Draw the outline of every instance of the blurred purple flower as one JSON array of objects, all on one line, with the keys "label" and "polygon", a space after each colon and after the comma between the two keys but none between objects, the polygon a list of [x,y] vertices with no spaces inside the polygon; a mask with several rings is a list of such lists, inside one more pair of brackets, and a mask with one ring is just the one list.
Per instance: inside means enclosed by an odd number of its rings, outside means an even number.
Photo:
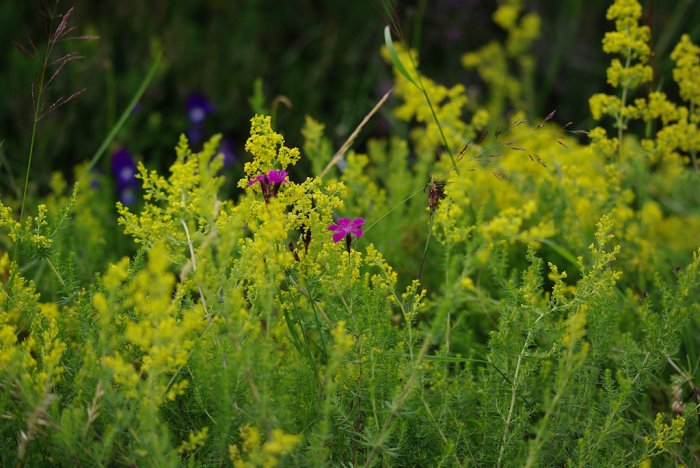
[{"label": "blurred purple flower", "polygon": [[120,189],[136,182],[136,164],[130,152],[126,148],[122,147],[113,152],[111,158],[111,164],[112,172],[115,177],[117,184]]},{"label": "blurred purple flower", "polygon": [[443,30],[443,34],[444,38],[447,43],[454,43],[460,40],[462,36],[462,33],[460,28],[456,26],[448,26]]},{"label": "blurred purple flower", "polygon": [[136,176],[136,163],[128,149],[122,147],[113,152],[111,156],[111,166],[112,172],[115,178],[120,201],[126,205],[130,205],[136,202],[136,194],[138,186]]},{"label": "blurred purple flower", "polygon": [[214,111],[214,105],[208,100],[206,96],[197,92],[193,92],[188,95],[187,102],[188,117],[191,123],[195,125],[202,124],[207,117]]},{"label": "blurred purple flower", "polygon": [[455,9],[466,6],[474,8],[472,7],[476,6],[479,2],[480,4],[480,0],[447,0],[447,3],[449,7]]},{"label": "blurred purple flower", "polygon": [[137,199],[137,194],[136,187],[130,187],[127,187],[120,191],[119,195],[119,199],[125,206],[130,206],[136,203]]},{"label": "blurred purple flower", "polygon": [[196,145],[200,143],[204,140],[204,129],[202,124],[193,124],[185,133],[188,140],[190,144]]},{"label": "blurred purple flower", "polygon": [[96,190],[96,191],[100,189],[101,184],[101,180],[103,176],[103,171],[98,167],[94,167],[91,172],[90,185],[91,189]]},{"label": "blurred purple flower", "polygon": [[232,165],[236,158],[235,151],[234,153],[233,143],[231,139],[227,137],[224,137],[221,142],[218,151],[221,154],[223,154],[223,166],[226,167]]}]

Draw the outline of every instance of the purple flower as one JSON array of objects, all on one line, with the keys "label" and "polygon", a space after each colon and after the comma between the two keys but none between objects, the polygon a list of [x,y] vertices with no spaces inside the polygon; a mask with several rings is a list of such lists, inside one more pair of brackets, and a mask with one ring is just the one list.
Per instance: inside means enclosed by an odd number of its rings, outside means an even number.
[{"label": "purple flower", "polygon": [[214,111],[214,105],[208,100],[206,96],[197,92],[193,92],[188,95],[187,102],[188,118],[192,124],[197,125],[203,123],[206,118]]},{"label": "purple flower", "polygon": [[101,184],[101,180],[103,176],[103,172],[98,166],[91,171],[90,185],[91,189],[95,190],[96,191],[100,189]]},{"label": "purple flower", "polygon": [[218,151],[223,155],[223,166],[226,167],[230,166],[235,161],[236,157],[233,146],[233,143],[231,139],[227,137],[224,137],[220,144]]},{"label": "purple flower", "polygon": [[349,218],[339,218],[336,224],[331,224],[327,229],[335,232],[332,237],[333,241],[337,243],[344,239],[346,240],[346,245],[348,253],[350,253],[350,248],[352,240],[352,235],[358,238],[363,235],[363,229],[361,226],[365,224],[365,219],[357,217],[352,220]]},{"label": "purple flower", "polygon": [[122,147],[112,153],[111,160],[111,166],[112,172],[116,179],[117,185],[120,190],[136,182],[136,164],[130,152],[126,148]]},{"label": "purple flower", "polygon": [[204,126],[201,124],[193,124],[185,133],[188,140],[191,144],[196,145],[200,144],[204,139]]},{"label": "purple flower", "polygon": [[258,175],[252,179],[248,182],[248,186],[251,186],[259,182],[263,187],[268,184],[266,175]]},{"label": "purple flower", "polygon": [[276,184],[287,183],[288,181],[286,179],[288,175],[287,171],[281,170],[272,170],[268,172],[267,177],[269,183]]},{"label": "purple flower", "polygon": [[451,26],[443,29],[443,37],[447,43],[454,43],[460,40],[462,36],[462,29],[456,26]]},{"label": "purple flower", "polygon": [[136,177],[136,163],[128,149],[122,147],[113,152],[111,158],[111,169],[117,183],[117,190],[119,197],[123,204],[127,205],[131,205],[135,203],[137,199],[136,194],[137,194],[138,184]]},{"label": "purple flower", "polygon": [[137,198],[136,187],[130,187],[127,187],[120,191],[119,195],[119,199],[124,205],[129,206],[136,204]]},{"label": "purple flower", "polygon": [[248,186],[252,186],[257,183],[261,185],[264,198],[266,203],[269,203],[270,198],[275,197],[277,194],[282,183],[288,183],[287,178],[288,174],[287,171],[281,170],[272,170],[265,174],[257,175],[248,182]]}]

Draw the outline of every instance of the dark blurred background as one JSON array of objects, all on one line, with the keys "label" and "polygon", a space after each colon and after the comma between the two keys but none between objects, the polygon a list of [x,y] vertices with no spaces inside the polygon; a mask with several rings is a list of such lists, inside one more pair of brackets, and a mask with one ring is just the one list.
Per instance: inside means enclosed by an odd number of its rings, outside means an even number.
[{"label": "dark blurred background", "polygon": [[[70,175],[74,165],[90,158],[119,117],[146,74],[159,47],[164,51],[164,63],[128,122],[98,166],[109,172],[109,154],[122,147],[152,167],[168,167],[179,133],[188,132],[197,147],[202,139],[219,132],[224,133],[233,171],[240,170],[251,115],[256,111],[274,112],[276,127],[285,134],[290,145],[300,146],[302,138],[299,131],[307,114],[326,124],[328,136],[339,146],[391,83],[391,69],[380,57],[384,23],[372,0],[244,0],[65,1],[3,0],[0,4],[0,192],[6,196],[11,179],[23,180],[33,123],[32,88],[41,70],[40,60],[23,54],[14,44],[45,51],[50,17],[74,8],[70,24],[76,28],[72,35],[96,35],[100,39],[60,41],[53,56],[74,52],[85,58],[66,65],[51,85],[47,95],[49,103],[85,88],[82,94],[43,118],[39,123],[31,180],[41,188],[55,169]],[[614,28],[604,17],[611,0],[525,0],[525,12],[537,12],[542,19],[541,36],[532,49],[536,59],[535,114],[541,116],[557,108],[559,121],[574,121],[580,129],[590,125],[587,100],[592,93],[606,90],[605,69],[610,58],[602,53],[600,45],[604,32]],[[480,93],[477,73],[463,69],[460,56],[505,35],[490,19],[499,3],[485,0],[398,0],[395,5],[409,40],[420,49],[422,73],[444,84],[464,83],[473,95]],[[689,33],[696,43],[700,37],[700,11],[697,0],[660,1],[644,0],[645,22],[652,27],[656,66],[665,80],[658,85],[665,87],[670,81],[668,56],[681,33]],[[355,145],[361,148],[363,139],[387,131],[387,120],[376,119]],[[256,81],[260,85],[257,99],[253,98]]]}]

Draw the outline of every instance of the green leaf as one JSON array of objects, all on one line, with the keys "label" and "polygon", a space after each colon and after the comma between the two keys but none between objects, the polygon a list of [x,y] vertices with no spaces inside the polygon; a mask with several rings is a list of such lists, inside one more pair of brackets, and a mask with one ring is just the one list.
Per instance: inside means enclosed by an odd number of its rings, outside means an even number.
[{"label": "green leaf", "polygon": [[398,57],[391,38],[391,35],[389,26],[386,26],[384,31],[385,41],[389,55],[394,65],[401,74],[416,87],[420,88],[408,72]]},{"label": "green leaf", "polygon": [[544,243],[550,246],[554,251],[560,255],[565,259],[578,268],[578,261],[576,257],[569,251],[560,245],[550,240],[546,239],[537,239],[537,241]]}]

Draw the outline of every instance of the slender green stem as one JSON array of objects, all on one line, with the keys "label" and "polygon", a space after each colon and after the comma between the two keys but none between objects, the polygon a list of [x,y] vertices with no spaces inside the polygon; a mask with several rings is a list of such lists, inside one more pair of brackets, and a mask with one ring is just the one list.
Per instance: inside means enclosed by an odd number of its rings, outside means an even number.
[{"label": "slender green stem", "polygon": [[[48,66],[49,55],[51,50],[51,46],[47,50],[45,55],[39,82],[39,87],[35,104],[32,131],[30,142],[30,146],[27,164],[20,212],[20,225],[23,223],[26,198],[28,189],[32,161],[35,147],[38,124],[43,92],[44,92],[44,82],[46,70]],[[18,250],[18,244],[16,241],[13,251],[13,262],[16,262]]]},{"label": "slender green stem", "polygon": [[62,277],[57,270],[49,258],[50,257],[44,257],[47,263],[62,285],[65,286],[65,283]]},{"label": "slender green stem", "polygon": [[[47,69],[52,48],[52,43],[49,42],[42,65],[39,83],[39,87],[34,108],[33,124],[28,158],[19,217],[20,226],[23,224],[25,205],[35,145],[41,105],[44,88],[45,73]],[[16,265],[19,247],[19,238],[13,245],[12,263]],[[12,268],[8,284],[8,291],[10,290],[17,272],[17,268]],[[9,305],[9,301],[5,302],[7,308]],[[53,34],[50,30],[49,37]]]},{"label": "slender green stem", "polygon": [[412,40],[412,48],[419,49],[421,41],[422,31],[422,24],[426,9],[427,5],[427,0],[420,0],[417,8],[417,12],[414,18]]},{"label": "slender green stem", "polygon": [[414,367],[405,385],[397,397],[391,405],[391,410],[383,425],[379,434],[372,445],[372,448],[364,465],[365,468],[371,466],[379,447],[387,436],[391,427],[393,420],[409,394],[413,388],[431,341],[431,333],[426,338],[417,357]]},{"label": "slender green stem", "polygon": [[[445,339],[445,353],[449,355],[450,351],[451,320],[451,316],[452,308],[447,305],[446,316]],[[450,259],[452,248],[448,247],[445,252],[445,266],[444,271],[445,277],[444,284],[448,287],[452,284],[449,277],[450,271]],[[452,291],[452,287],[448,290],[451,297]]]},{"label": "slender green stem", "polygon": [[185,232],[190,253],[191,257],[192,266],[195,276],[195,284],[198,290],[207,321],[211,322],[211,317],[208,310],[206,300],[202,289],[197,278],[197,269],[196,258],[194,250],[193,245],[187,225],[184,219],[181,219],[181,223],[183,227]]},{"label": "slender green stem", "polygon": [[[309,362],[313,370],[315,376],[318,377],[318,369],[316,361],[311,350],[311,343],[309,342],[309,338],[297,306],[297,301],[291,291],[290,277],[285,274],[285,281],[289,290],[296,321],[299,325],[304,341],[303,345],[289,316],[286,310],[283,311],[287,325],[294,343],[298,346],[299,352],[302,353],[302,346],[303,348],[303,354]],[[319,326],[319,334],[323,333]],[[278,289],[278,293],[282,294]]]},{"label": "slender green stem", "polygon": [[511,386],[511,400],[509,409],[505,424],[501,445],[499,452],[499,457],[497,463],[498,467],[502,466],[505,449],[508,438],[513,413],[517,395],[517,389],[519,374],[522,362],[522,359],[530,343],[531,331],[533,330],[529,330],[517,361],[516,367]]},{"label": "slender green stem", "polygon": [[421,263],[418,275],[418,281],[420,281],[425,260],[429,243],[431,239],[433,228],[433,224],[434,218],[432,213],[430,216],[429,229],[428,236],[427,236],[421,261]]},{"label": "slender green stem", "polygon": [[162,51],[159,51],[156,56],[147,74],[141,84],[117,122],[112,128],[99,147],[89,162],[85,167],[84,174],[87,174],[97,163],[110,144],[124,125],[131,114],[134,108],[145,92],[155,75],[160,65],[162,58]]},{"label": "slender green stem", "polygon": [[415,70],[418,78],[418,83],[421,90],[430,109],[433,118],[436,123],[444,145],[447,152],[451,160],[454,169],[457,175],[460,174],[458,166],[452,150],[448,143],[441,124],[436,114],[434,107],[430,98],[422,82],[421,74],[418,72],[417,67],[413,64]]},{"label": "slender green stem", "polygon": [[[697,159],[697,154],[694,148],[690,153],[691,155],[692,160],[694,169],[698,173],[700,170]],[[690,109],[689,116],[693,116],[695,112],[695,104],[692,100],[690,103]]]},{"label": "slender green stem", "polygon": [[[620,110],[618,112],[616,118],[616,122],[618,129],[618,163],[622,158],[623,143],[622,142],[624,125],[626,124],[625,119],[622,114],[626,103],[628,91],[628,83],[624,83],[621,98]],[[628,50],[624,69],[628,71],[631,61],[631,51]]]}]

